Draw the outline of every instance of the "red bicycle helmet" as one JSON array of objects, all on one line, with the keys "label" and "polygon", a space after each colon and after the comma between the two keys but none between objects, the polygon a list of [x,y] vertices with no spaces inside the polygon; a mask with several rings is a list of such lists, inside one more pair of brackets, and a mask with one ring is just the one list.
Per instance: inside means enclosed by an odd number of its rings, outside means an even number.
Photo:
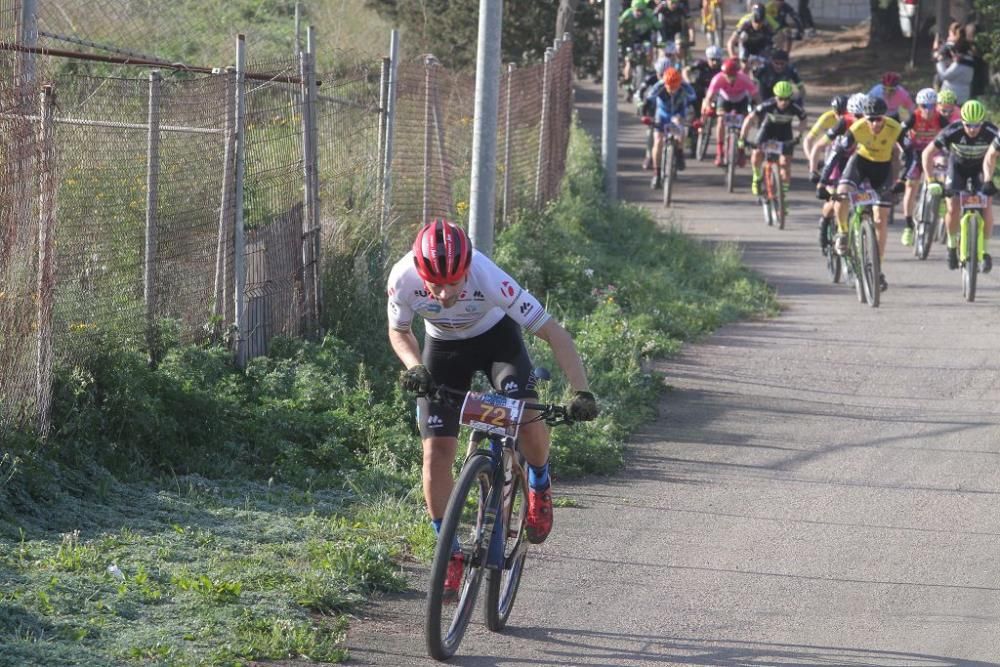
[{"label": "red bicycle helmet", "polygon": [[731,77],[736,75],[740,71],[741,67],[739,60],[735,58],[728,58],[723,62],[722,71],[725,75]]},{"label": "red bicycle helmet", "polygon": [[882,81],[883,86],[888,87],[894,87],[898,86],[901,82],[901,76],[898,72],[892,71],[888,71],[883,74]]},{"label": "red bicycle helmet", "polygon": [[471,263],[472,257],[472,243],[462,228],[443,219],[436,219],[421,228],[417,234],[412,247],[415,267],[420,277],[426,282],[436,284],[456,283],[464,277]]}]

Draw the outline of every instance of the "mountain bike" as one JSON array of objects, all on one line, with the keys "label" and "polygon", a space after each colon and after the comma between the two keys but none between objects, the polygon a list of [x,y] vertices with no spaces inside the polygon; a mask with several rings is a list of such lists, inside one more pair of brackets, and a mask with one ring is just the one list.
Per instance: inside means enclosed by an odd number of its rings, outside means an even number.
[{"label": "mountain bike", "polygon": [[635,95],[641,88],[647,73],[646,67],[650,59],[650,55],[652,48],[652,42],[648,41],[638,42],[627,48],[626,52],[626,56],[630,62],[630,80],[626,82],[626,100],[634,100]]},{"label": "mountain bike", "polygon": [[764,158],[762,178],[763,192],[758,198],[762,205],[765,223],[769,226],[776,226],[780,229],[784,230],[787,211],[781,175],[780,162],[786,142],[775,140],[763,141],[759,148],[764,154]]},{"label": "mountain bike", "polygon": [[724,147],[727,173],[726,174],[726,181],[727,191],[731,193],[734,191],[735,179],[735,174],[739,158],[739,137],[744,120],[745,115],[735,111],[728,111],[723,118],[723,122],[725,123],[726,135]]},{"label": "mountain bike", "polygon": [[962,277],[963,296],[967,302],[974,302],[976,293],[977,275],[983,262],[984,248],[983,244],[985,224],[981,211],[985,209],[989,202],[989,197],[979,192],[971,191],[962,191],[958,193],[961,214],[959,246],[958,251]]},{"label": "mountain bike", "polygon": [[659,164],[661,178],[663,190],[663,204],[666,208],[671,205],[673,185],[677,177],[677,161],[676,152],[683,149],[681,142],[682,134],[680,129],[672,123],[667,123],[663,130],[663,146]]},{"label": "mountain bike", "polygon": [[[918,192],[915,209],[915,217],[914,255],[921,260],[925,260],[935,239],[941,230],[946,230],[942,214],[943,199],[940,194],[934,195],[930,183],[925,177],[922,182]],[[940,154],[934,157],[932,180],[940,182],[944,179],[946,167],[946,161]]]},{"label": "mountain bike", "polygon": [[[440,399],[460,405],[460,422],[472,429],[467,456],[453,488],[441,526],[433,560],[426,604],[425,639],[428,652],[436,660],[445,660],[456,652],[467,628],[484,574],[486,579],[485,621],[491,631],[501,631],[506,625],[522,578],[528,545],[525,526],[528,486],[525,461],[518,449],[518,431],[528,410],[538,411],[539,415],[530,419],[554,425],[571,423],[565,406],[525,402],[496,393],[463,392],[440,386],[429,392]],[[454,554],[460,552],[463,564],[462,580],[456,597],[450,598],[444,589],[449,564]],[[536,377],[547,377],[547,371],[537,369]]]},{"label": "mountain bike", "polygon": [[822,251],[825,258],[826,266],[832,282],[839,283],[844,273],[844,259],[834,251],[834,238],[836,231],[836,224],[830,224],[826,226],[826,242]]},{"label": "mountain bike", "polygon": [[848,252],[844,255],[849,277],[854,282],[859,302],[866,303],[873,308],[878,308],[880,299],[880,256],[873,211],[880,199],[878,193],[869,187],[864,186],[855,192],[833,195],[834,199],[849,200],[851,209],[848,228]]}]

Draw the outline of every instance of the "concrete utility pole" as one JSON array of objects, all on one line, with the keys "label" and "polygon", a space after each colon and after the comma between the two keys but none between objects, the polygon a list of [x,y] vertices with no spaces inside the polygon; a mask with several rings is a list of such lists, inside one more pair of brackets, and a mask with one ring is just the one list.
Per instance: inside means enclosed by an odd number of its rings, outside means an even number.
[{"label": "concrete utility pole", "polygon": [[470,192],[470,235],[474,247],[488,256],[492,254],[494,232],[497,130],[501,57],[502,0],[480,0],[476,82],[475,91],[473,142],[473,157]]},{"label": "concrete utility pole", "polygon": [[620,0],[605,0],[604,5],[605,16],[604,45],[603,99],[602,128],[602,142],[601,149],[602,163],[605,170],[605,189],[608,199],[612,201],[617,200],[617,86],[618,64],[617,39]]}]

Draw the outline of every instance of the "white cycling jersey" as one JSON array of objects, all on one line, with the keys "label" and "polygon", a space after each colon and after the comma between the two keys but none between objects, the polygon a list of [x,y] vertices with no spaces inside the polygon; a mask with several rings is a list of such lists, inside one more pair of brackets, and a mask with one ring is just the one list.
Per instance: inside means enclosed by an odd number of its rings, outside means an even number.
[{"label": "white cycling jersey", "polygon": [[396,331],[409,331],[415,313],[420,315],[425,321],[427,335],[439,340],[463,340],[485,333],[507,315],[525,329],[535,334],[551,317],[535,297],[516,283],[513,279],[486,256],[474,249],[464,288],[453,306],[445,308],[430,294],[416,270],[411,250],[392,267],[387,284],[389,326]]}]

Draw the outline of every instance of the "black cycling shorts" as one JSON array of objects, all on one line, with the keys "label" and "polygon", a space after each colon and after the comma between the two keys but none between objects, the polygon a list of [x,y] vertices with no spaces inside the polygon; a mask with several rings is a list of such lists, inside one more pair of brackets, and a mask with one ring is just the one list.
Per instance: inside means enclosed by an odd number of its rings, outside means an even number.
[{"label": "black cycling shorts", "polygon": [[765,122],[761,126],[756,134],[755,141],[758,147],[764,142],[772,140],[784,142],[782,148],[782,155],[789,157],[793,157],[794,145],[793,140],[794,134],[790,123],[781,124]]},{"label": "black cycling shorts", "polygon": [[[963,163],[957,160],[951,159],[949,162],[945,186],[946,196],[953,196],[960,191],[971,190],[979,191],[983,188],[982,171],[982,167],[981,163]],[[971,179],[971,188],[969,183]]]},{"label": "black cycling shorts", "polygon": [[[421,359],[436,383],[458,390],[468,390],[476,370],[484,372],[495,389],[513,398],[534,399],[538,397],[532,364],[523,340],[520,327],[510,317],[506,316],[488,331],[472,338],[460,340],[438,340],[427,335]],[[460,404],[422,397],[417,399],[417,419],[421,437],[457,437],[459,429]]]},{"label": "black cycling shorts", "polygon": [[748,114],[750,101],[749,97],[743,99],[738,101],[733,101],[722,99],[721,97],[717,97],[715,101],[715,106],[717,113],[722,114],[733,112],[737,112],[746,115]]},{"label": "black cycling shorts", "polygon": [[841,176],[839,184],[846,184],[858,188],[867,180],[871,188],[880,194],[879,206],[892,206],[892,202],[885,198],[881,198],[881,194],[889,184],[891,172],[891,162],[874,162],[855,153],[848,161]]}]

